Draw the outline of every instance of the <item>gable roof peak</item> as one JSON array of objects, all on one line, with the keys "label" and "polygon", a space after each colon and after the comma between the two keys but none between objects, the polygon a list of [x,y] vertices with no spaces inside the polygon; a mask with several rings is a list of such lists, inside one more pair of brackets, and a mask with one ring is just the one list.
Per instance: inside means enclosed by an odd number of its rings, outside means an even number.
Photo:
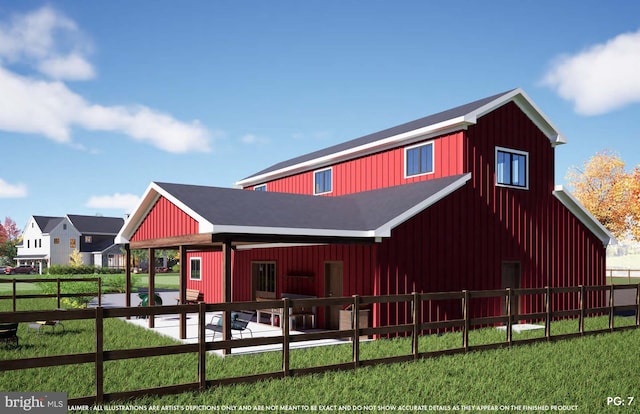
[{"label": "gable roof peak", "polygon": [[565,139],[550,121],[539,109],[522,89],[516,88],[504,92],[480,99],[412,121],[306,154],[275,164],[237,182],[238,186],[247,187],[298,173],[315,169],[409,143],[433,137],[458,130],[465,129],[469,126],[476,123],[478,118],[512,101],[516,103],[520,108],[545,134],[553,145],[565,143]]}]

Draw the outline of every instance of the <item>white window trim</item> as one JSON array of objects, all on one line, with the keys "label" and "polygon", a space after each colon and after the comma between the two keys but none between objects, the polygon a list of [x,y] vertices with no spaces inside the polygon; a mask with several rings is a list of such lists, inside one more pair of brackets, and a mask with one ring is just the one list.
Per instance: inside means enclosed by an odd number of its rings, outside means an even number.
[{"label": "white window trim", "polygon": [[[423,176],[434,174],[436,168],[435,161],[435,144],[433,139],[429,141],[423,142],[410,146],[404,147],[403,173],[405,179]],[[431,145],[432,169],[431,171],[423,173],[411,175],[407,175],[407,152],[414,148],[421,147],[427,145]]]},{"label": "white window trim", "polygon": [[[494,156],[494,171],[495,183],[496,187],[502,187],[515,189],[528,190],[529,188],[529,172],[530,160],[529,153],[525,151],[517,150],[511,148],[503,147],[496,146]],[[525,173],[525,186],[517,186],[505,184],[498,183],[498,152],[504,152],[521,155],[525,156],[526,160]]]},{"label": "white window trim", "polygon": [[[202,258],[200,257],[191,257],[189,260],[189,280],[200,281],[202,281],[202,276],[203,271],[202,264]],[[199,261],[200,265],[200,278],[196,279],[192,278],[191,271],[192,268],[191,263],[195,260]]]},{"label": "white window trim", "polygon": [[[328,194],[332,193],[334,188],[333,181],[333,170],[332,166],[327,168],[319,169],[320,170],[315,170],[313,173],[313,180],[312,184],[313,188],[313,194],[316,195]],[[332,190],[318,193],[317,194],[315,185],[316,181],[316,174],[322,172],[327,171],[331,171],[331,189]]]},{"label": "white window trim", "polygon": [[[265,183],[266,184],[262,184],[254,186],[253,189],[255,191],[267,191],[267,184]],[[264,190],[258,190],[258,188],[262,188],[260,187],[264,187]]]}]

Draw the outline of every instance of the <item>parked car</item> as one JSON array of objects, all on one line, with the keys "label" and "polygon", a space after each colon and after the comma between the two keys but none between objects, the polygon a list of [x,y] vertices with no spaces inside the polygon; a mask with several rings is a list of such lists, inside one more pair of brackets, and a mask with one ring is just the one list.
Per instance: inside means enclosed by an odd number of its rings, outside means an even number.
[{"label": "parked car", "polygon": [[7,274],[32,274],[37,273],[37,271],[34,267],[28,266],[18,266],[16,267],[6,267],[4,273]]}]

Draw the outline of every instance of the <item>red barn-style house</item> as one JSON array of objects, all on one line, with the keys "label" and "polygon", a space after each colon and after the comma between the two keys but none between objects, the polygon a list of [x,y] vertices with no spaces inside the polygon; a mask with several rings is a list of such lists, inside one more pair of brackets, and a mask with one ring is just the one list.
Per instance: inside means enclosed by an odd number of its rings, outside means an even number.
[{"label": "red barn-style house", "polygon": [[[281,297],[284,293],[317,297],[495,289],[510,287],[530,288],[605,284],[605,249],[612,235],[567,192],[554,184],[554,149],[567,140],[521,89],[515,89],[273,165],[237,182],[239,189],[152,182],[116,240],[133,248],[179,248],[181,253],[181,289],[199,289],[206,302],[241,301]],[[370,318],[373,327],[410,321],[409,311],[394,304],[374,306]],[[460,305],[437,303],[424,310],[426,319],[460,318]],[[471,312],[477,316],[501,315],[503,303],[497,299],[475,301]],[[336,329],[339,317],[336,311],[318,309],[317,326]],[[539,312],[542,304],[522,298],[515,312]]]}]

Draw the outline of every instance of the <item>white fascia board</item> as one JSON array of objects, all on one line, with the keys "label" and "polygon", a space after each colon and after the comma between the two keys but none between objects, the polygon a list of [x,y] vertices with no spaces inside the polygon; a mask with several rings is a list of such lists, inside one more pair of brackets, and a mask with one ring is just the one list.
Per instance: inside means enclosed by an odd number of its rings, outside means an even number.
[{"label": "white fascia board", "polygon": [[352,230],[330,229],[304,228],[265,227],[257,226],[227,225],[214,225],[211,233],[216,234],[234,233],[237,234],[254,234],[258,235],[265,234],[279,235],[304,236],[359,238],[371,238],[375,237],[373,230]]},{"label": "white fascia board", "polygon": [[243,244],[235,246],[236,250],[250,250],[255,249],[278,248],[304,247],[313,246],[319,246],[326,245],[326,243],[257,243],[253,244]]},{"label": "white fascia board", "polygon": [[593,233],[602,241],[605,246],[615,242],[615,239],[611,233],[570,193],[564,189],[562,185],[556,185],[552,194]]},{"label": "white fascia board", "polygon": [[376,229],[375,234],[376,237],[390,237],[392,229],[396,227],[437,202],[452,193],[464,186],[471,178],[471,173],[467,173],[457,180],[445,188],[427,198],[393,219]]},{"label": "white fascia board", "polygon": [[129,243],[130,239],[135,231],[146,217],[158,199],[162,196],[164,197],[194,219],[199,223],[199,233],[211,233],[213,228],[212,224],[165,190],[153,181],[146,190],[136,208],[126,221],[118,234],[114,239],[114,243],[119,244],[124,244]]},{"label": "white fascia board", "polygon": [[234,184],[242,188],[261,183],[285,176],[293,174],[297,172],[320,168],[329,165],[368,154],[378,152],[385,149],[396,147],[399,143],[407,144],[415,142],[419,140],[426,140],[441,135],[465,129],[471,124],[475,124],[475,118],[472,117],[462,116],[414,130],[399,134],[366,144],[289,166],[273,171],[238,181]]}]

